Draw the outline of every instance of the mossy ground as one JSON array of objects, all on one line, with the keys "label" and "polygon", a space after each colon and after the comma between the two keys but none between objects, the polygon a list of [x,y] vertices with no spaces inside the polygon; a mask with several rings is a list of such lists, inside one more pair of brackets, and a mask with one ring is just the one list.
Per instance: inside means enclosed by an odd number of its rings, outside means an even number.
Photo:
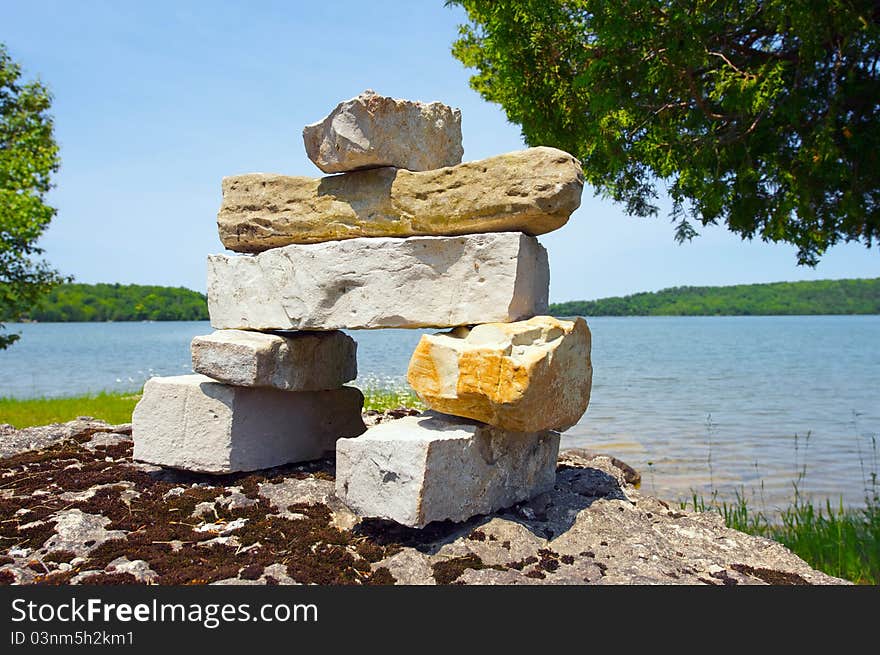
[{"label": "mossy ground", "polygon": [[[95,571],[80,581],[89,584],[129,584],[137,581],[131,574],[103,570],[112,561],[123,556],[148,562],[159,584],[203,584],[240,575],[255,580],[271,564],[283,564],[289,577],[303,584],[385,584],[392,581],[384,569],[371,570],[371,564],[395,552],[395,544],[378,545],[332,525],[329,509],[324,505],[298,504],[287,508],[297,518],[284,518],[258,492],[258,484],[283,482],[285,478],[332,477],[333,462],[325,459],[304,465],[283,467],[259,473],[218,476],[182,475],[172,479],[143,470],[131,464],[131,441],[88,449],[82,446],[90,434],[37,451],[29,451],[0,461],[7,494],[0,498],[0,515],[9,518],[0,523],[0,548],[39,550],[54,533],[53,514],[74,509],[111,519],[106,529],[126,531],[126,538],[109,540],[96,546],[75,566],[64,571],[58,564],[74,561],[74,552],[55,551],[33,559],[27,566],[36,573],[35,584],[67,584],[77,573]],[[198,502],[215,502],[210,521],[221,526],[244,518],[244,526],[234,532],[235,540],[217,540],[218,532],[196,530],[204,521],[192,516]],[[217,501],[230,496],[229,486],[235,486],[254,503],[230,508]],[[77,500],[62,497],[62,493],[90,490],[95,493]],[[7,573],[0,582],[13,582]]]}]

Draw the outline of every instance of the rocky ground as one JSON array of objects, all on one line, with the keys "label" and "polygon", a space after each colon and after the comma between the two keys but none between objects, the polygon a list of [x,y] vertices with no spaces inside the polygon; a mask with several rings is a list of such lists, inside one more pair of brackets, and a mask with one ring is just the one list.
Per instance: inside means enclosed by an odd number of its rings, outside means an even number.
[{"label": "rocky ground", "polygon": [[[11,584],[452,584],[839,584],[845,582],[816,571],[778,543],[727,529],[717,514],[689,512],[638,492],[636,472],[612,457],[568,450],[560,456],[555,490],[509,509],[459,524],[440,523],[418,531],[382,521],[357,519],[334,495],[334,462],[330,459],[247,474],[212,476],[186,474],[132,462],[131,425],[111,425],[84,418],[64,424],[19,430],[0,424],[0,583]],[[409,410],[368,414],[368,423],[395,419]]]}]

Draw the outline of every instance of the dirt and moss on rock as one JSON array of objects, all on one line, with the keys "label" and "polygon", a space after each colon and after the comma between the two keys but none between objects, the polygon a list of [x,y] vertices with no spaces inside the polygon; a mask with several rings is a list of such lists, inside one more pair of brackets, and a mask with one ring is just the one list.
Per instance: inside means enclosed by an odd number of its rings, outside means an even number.
[{"label": "dirt and moss on rock", "polygon": [[633,473],[615,459],[578,450],[562,453],[554,489],[527,502],[461,523],[434,523],[419,531],[388,522],[359,519],[334,496],[334,460],[330,459],[245,474],[218,476],[188,474],[132,462],[130,426],[112,426],[85,418],[60,425],[20,430],[0,425],[0,582],[0,584],[711,584],[836,584],[845,582],[814,570],[779,543],[727,529],[717,514],[683,511],[640,493],[630,482]]}]

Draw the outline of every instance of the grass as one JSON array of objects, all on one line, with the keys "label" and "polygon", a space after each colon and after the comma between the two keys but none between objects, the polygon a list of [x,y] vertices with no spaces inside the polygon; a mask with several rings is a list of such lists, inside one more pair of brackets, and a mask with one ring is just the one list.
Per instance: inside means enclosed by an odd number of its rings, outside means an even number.
[{"label": "grass", "polygon": [[750,507],[742,494],[738,494],[733,502],[718,502],[714,497],[708,502],[695,494],[690,501],[681,504],[699,511],[717,511],[724,519],[727,526],[747,533],[772,539],[783,544],[813,567],[833,576],[847,579],[859,584],[880,585],[880,497],[867,498],[864,507],[844,508],[842,504],[834,506],[829,499],[823,507],[799,496],[776,516],[769,516]]},{"label": "grass", "polygon": [[380,411],[402,407],[410,407],[418,409],[425,409],[425,407],[412,390],[400,388],[384,388],[367,386],[361,389],[365,397],[364,410],[376,410]]},{"label": "grass", "polygon": [[[0,398],[0,423],[9,423],[19,429],[32,426],[37,426],[70,421],[79,416],[90,416],[114,424],[130,422],[133,409],[141,396],[140,392],[132,393],[101,392],[101,393],[72,397],[24,399]],[[401,389],[368,388],[362,390],[365,397],[364,409],[385,410],[403,406],[421,409],[424,407],[412,391]]]},{"label": "grass", "polygon": [[75,397],[22,399],[0,398],[0,423],[8,423],[18,428],[22,428],[69,421],[79,416],[90,416],[115,424],[130,422],[133,409],[140,397],[139,393],[126,393],[103,392]]},{"label": "grass", "polygon": [[783,544],[814,568],[836,577],[844,578],[859,584],[880,585],[880,488],[877,471],[877,440],[875,435],[872,440],[872,469],[866,476],[862,460],[865,494],[863,507],[844,507],[842,499],[835,505],[829,500],[818,504],[803,496],[799,490],[806,475],[806,466],[803,465],[794,484],[794,497],[788,506],[773,514],[751,507],[743,492],[737,492],[733,501],[719,501],[717,490],[713,491],[708,501],[702,496],[694,493],[689,501],[682,501],[680,506],[700,511],[716,511],[721,515],[729,528],[775,540]]}]

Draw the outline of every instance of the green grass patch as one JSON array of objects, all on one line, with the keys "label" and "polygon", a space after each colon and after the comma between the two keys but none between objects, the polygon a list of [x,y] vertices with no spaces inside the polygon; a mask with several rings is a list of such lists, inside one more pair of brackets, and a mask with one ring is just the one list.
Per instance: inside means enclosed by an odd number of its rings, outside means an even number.
[{"label": "green grass patch", "polygon": [[880,493],[877,489],[875,477],[873,490],[866,495],[864,507],[848,508],[826,501],[824,505],[813,503],[796,492],[794,500],[777,514],[770,515],[750,507],[743,494],[738,492],[733,502],[719,501],[715,492],[708,501],[704,497],[694,494],[690,500],[681,503],[681,507],[702,511],[717,511],[724,519],[728,527],[747,533],[772,539],[783,544],[813,567],[830,575],[850,580],[858,584],[880,585]]},{"label": "green grass patch", "polygon": [[79,416],[90,416],[114,424],[130,422],[133,409],[140,398],[140,393],[124,393],[102,392],[100,393],[74,397],[24,399],[0,398],[0,423],[8,423],[18,428],[44,425],[69,421]]},{"label": "green grass patch", "polygon": [[365,397],[364,410],[376,410],[381,411],[403,407],[415,408],[420,410],[425,409],[424,405],[412,390],[406,389],[395,389],[372,387],[365,387],[361,389]]},{"label": "green grass patch", "polygon": [[[44,425],[69,421],[79,416],[90,416],[114,424],[130,422],[133,409],[141,396],[140,392],[129,393],[100,392],[100,393],[73,397],[22,399],[0,398],[0,423],[8,423],[20,429],[27,427]],[[425,408],[412,391],[404,389],[388,389],[367,387],[362,390],[365,397],[364,409],[380,411],[402,407]]]}]

